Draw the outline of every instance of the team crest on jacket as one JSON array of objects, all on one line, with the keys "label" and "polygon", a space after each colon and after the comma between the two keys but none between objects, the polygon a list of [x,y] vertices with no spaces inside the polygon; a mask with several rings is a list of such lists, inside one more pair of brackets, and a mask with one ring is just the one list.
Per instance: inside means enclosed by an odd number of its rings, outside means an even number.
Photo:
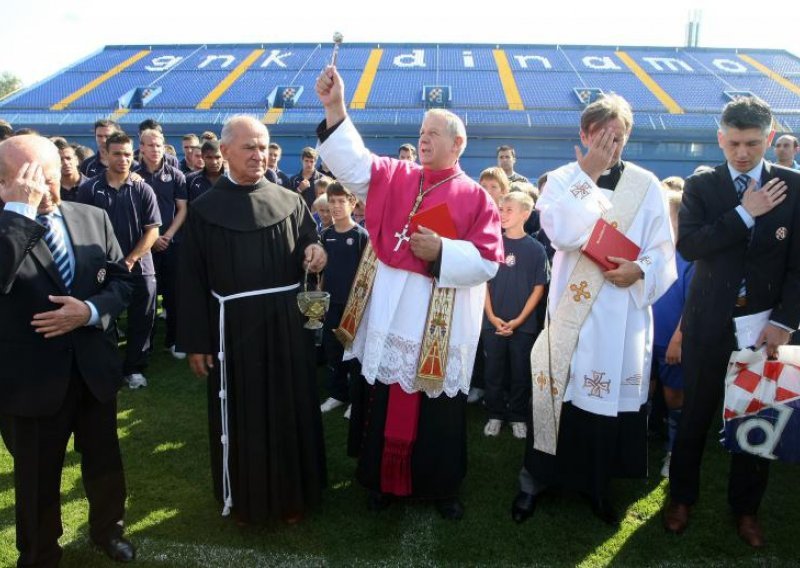
[{"label": "team crest on jacket", "polygon": [[776,231],[775,236],[777,240],[783,240],[787,237],[788,233],[788,229],[785,227],[779,227]]},{"label": "team crest on jacket", "polygon": [[171,182],[173,178],[171,174],[167,173],[163,173],[161,176],[161,180],[166,183]]},{"label": "team crest on jacket", "polygon": [[107,271],[105,268],[101,268],[98,272],[96,277],[98,284],[103,284],[105,280],[107,275]]},{"label": "team crest on jacket", "polygon": [[515,266],[516,262],[516,258],[514,254],[512,253],[513,254],[508,254],[505,259],[505,263],[507,267],[511,267]]},{"label": "team crest on jacket", "polygon": [[354,239],[351,237],[350,237],[346,239],[346,243],[348,246],[352,246],[354,242]]}]

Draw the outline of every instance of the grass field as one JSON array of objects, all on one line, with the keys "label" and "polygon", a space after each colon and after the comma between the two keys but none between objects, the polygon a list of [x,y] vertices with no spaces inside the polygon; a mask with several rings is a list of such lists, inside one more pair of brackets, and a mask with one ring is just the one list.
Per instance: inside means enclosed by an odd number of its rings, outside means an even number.
[{"label": "grass field", "polygon": [[[345,455],[346,423],[339,409],[324,416],[330,480],[322,509],[299,524],[241,528],[220,514],[220,507],[212,498],[208,460],[205,385],[189,374],[186,362],[176,362],[166,353],[157,353],[147,374],[151,386],[139,391],[122,390],[119,400],[119,427],[128,486],[127,534],[138,547],[137,567],[360,566],[800,566],[800,470],[781,463],[774,464],[761,518],[769,543],[763,552],[753,551],[737,539],[725,501],[728,457],[711,439],[703,473],[702,501],[696,506],[690,528],[682,538],[666,534],[661,527],[659,512],[667,485],[657,476],[662,454],[660,440],[651,444],[651,478],[645,481],[617,481],[613,487],[616,506],[627,513],[619,531],[598,522],[581,499],[569,493],[543,499],[534,517],[519,527],[510,520],[509,507],[515,493],[523,446],[505,427],[498,439],[486,439],[482,434],[484,415],[480,408],[469,408],[469,469],[462,493],[467,515],[461,522],[444,522],[431,506],[420,503],[397,504],[378,515],[365,510],[366,492],[353,481],[354,462]],[[70,567],[114,566],[88,544],[87,503],[81,486],[77,454],[69,452],[62,483],[65,554],[62,565]],[[16,560],[12,461],[4,447],[0,447],[0,566],[12,566]]]}]

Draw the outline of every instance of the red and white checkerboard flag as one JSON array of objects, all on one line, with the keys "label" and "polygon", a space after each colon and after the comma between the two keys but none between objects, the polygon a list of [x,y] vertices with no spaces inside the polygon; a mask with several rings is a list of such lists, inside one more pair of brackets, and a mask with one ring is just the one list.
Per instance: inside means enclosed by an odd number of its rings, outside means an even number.
[{"label": "red and white checkerboard flag", "polygon": [[778,359],[771,361],[766,359],[766,354],[764,349],[755,352],[748,349],[733,352],[728,367],[726,382],[724,413],[724,420],[755,414],[767,407],[782,405],[800,399],[800,349],[792,347],[780,347]]}]

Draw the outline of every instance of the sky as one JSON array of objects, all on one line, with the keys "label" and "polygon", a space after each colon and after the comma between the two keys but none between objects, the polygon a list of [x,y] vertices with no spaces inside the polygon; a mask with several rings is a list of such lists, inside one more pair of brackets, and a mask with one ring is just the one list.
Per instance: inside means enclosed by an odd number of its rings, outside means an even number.
[{"label": "sky", "polygon": [[[800,35],[795,30],[800,18],[800,3],[769,1],[749,11],[731,6],[755,6],[741,2],[667,0],[659,3],[624,0],[547,2],[507,0],[501,2],[437,0],[403,0],[399,2],[370,2],[351,0],[304,0],[300,2],[265,2],[237,0],[207,1],[138,0],[119,4],[108,0],[80,0],[73,2],[49,0],[20,0],[3,2],[3,48],[0,52],[0,72],[11,71],[30,86],[108,45],[126,44],[301,43],[330,43],[334,31],[342,32],[345,43],[444,43],[616,45],[629,46],[684,46],[686,36],[686,24],[691,10],[702,10],[700,47],[782,48],[800,56]],[[37,46],[30,40],[34,36],[44,40]]]}]

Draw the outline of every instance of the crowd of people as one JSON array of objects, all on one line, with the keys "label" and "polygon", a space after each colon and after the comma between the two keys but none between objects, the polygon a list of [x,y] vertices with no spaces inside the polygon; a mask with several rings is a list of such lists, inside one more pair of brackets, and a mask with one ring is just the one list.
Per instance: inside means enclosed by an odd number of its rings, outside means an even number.
[{"label": "crowd of people", "polygon": [[[601,522],[619,525],[610,480],[648,475],[648,419],[655,419],[654,401],[662,401],[667,440],[660,473],[671,482],[662,520],[668,532],[683,533],[699,493],[701,455],[723,392],[726,365],[735,345],[732,318],[773,309],[758,342],[772,356],[800,325],[800,181],[797,138],[785,134],[775,141],[776,164],[763,159],[773,143],[772,111],[758,98],[741,98],[726,105],[720,118],[719,143],[726,162],[665,180],[622,158],[635,120],[626,100],[610,94],[585,107],[574,161],[540,176],[535,184],[516,171],[516,149],[504,144],[475,182],[458,165],[468,140],[464,123],[451,111],[430,110],[422,122],[418,143],[400,145],[396,158],[371,154],[347,113],[342,79],[334,67],[324,69],[315,87],[324,111],[316,148],[303,148],[296,176],[280,170],[282,151],[260,121],[241,115],[228,120],[220,133],[185,134],[180,162],[156,120],[143,121],[134,140],[110,119],[95,122],[96,153],[70,141],[0,124],[0,311],[6,364],[0,374],[0,432],[14,458],[19,566],[56,566],[60,557],[60,476],[68,438],[74,433],[88,499],[91,540],[117,562],[135,559],[135,546],[123,536],[125,481],[116,428],[116,390],[147,388],[146,370],[156,337],[158,297],[162,299],[164,349],[208,382],[210,454],[214,492],[224,511],[240,523],[297,522],[320,503],[327,482],[321,414],[342,408],[350,424],[346,452],[356,460],[355,477],[367,490],[367,508],[378,512],[407,497],[430,500],[444,519],[459,520],[465,513],[459,489],[467,471],[467,404],[484,405],[483,435],[494,439],[507,424],[520,446],[519,492],[509,500],[512,520],[521,524],[534,514],[541,495],[555,486],[578,491]],[[766,542],[756,514],[767,484],[768,459],[734,452],[728,498],[741,539],[757,548]],[[309,286],[330,294],[322,331],[306,330],[296,294]],[[594,260],[586,253],[598,227],[626,236],[639,250],[633,257],[611,248]],[[328,396],[318,397],[316,361],[325,360]],[[116,353],[123,327],[126,346]]]}]

